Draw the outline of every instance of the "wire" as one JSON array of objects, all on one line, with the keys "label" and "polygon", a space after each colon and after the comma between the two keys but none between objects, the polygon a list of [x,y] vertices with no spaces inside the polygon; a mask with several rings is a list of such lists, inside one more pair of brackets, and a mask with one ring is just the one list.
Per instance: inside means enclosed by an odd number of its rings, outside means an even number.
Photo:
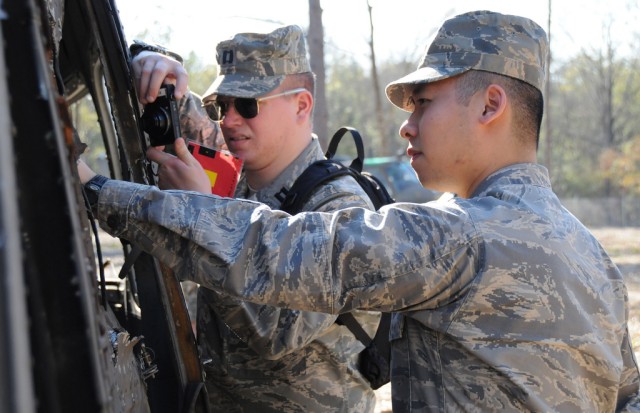
[{"label": "wire", "polygon": [[81,187],[82,192],[88,217],[94,237],[94,241],[96,245],[96,254],[98,261],[98,269],[100,282],[102,306],[106,309],[107,308],[106,287],[106,280],[104,271],[103,258],[98,232],[96,221],[94,216],[89,205],[89,201],[85,191],[83,187]]}]

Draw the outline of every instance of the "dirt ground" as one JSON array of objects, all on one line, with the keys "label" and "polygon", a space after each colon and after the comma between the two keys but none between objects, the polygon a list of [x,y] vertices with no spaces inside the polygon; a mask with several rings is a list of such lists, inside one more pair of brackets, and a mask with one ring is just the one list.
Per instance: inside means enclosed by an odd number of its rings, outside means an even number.
[{"label": "dirt ground", "polygon": [[[605,228],[591,228],[592,232],[608,252],[625,277],[628,289],[630,314],[629,327],[636,356],[640,361],[640,227],[614,228],[609,227]],[[386,385],[376,391],[377,401],[375,413],[391,413],[390,386]]]},{"label": "dirt ground", "polygon": [[628,288],[630,314],[629,319],[629,327],[632,338],[632,343],[637,357],[640,361],[640,227],[632,228],[601,228],[592,230],[594,234],[599,240],[611,256],[613,260],[623,273]]}]

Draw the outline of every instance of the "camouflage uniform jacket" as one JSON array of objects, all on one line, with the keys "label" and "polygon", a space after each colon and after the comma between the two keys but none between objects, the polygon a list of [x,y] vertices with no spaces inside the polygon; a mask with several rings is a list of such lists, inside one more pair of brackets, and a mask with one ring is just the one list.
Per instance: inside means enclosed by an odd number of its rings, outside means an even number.
[{"label": "camouflage uniform jacket", "polygon": [[180,124],[182,136],[211,148],[218,148],[224,146],[224,139],[219,124],[211,120],[203,108],[201,97],[194,92],[188,91],[179,102],[178,109],[180,116]]},{"label": "camouflage uniform jacket", "polygon": [[[191,140],[208,147],[218,149],[224,149],[226,147],[219,123],[211,120],[202,106],[202,100],[199,95],[191,91],[187,91],[184,96],[180,100],[178,105],[180,124],[182,135],[185,139]],[[197,284],[190,281],[183,281],[182,288],[187,307],[192,324],[195,328],[196,313],[197,309]]]},{"label": "camouflage uniform jacket", "polygon": [[355,207],[330,214],[304,213],[293,217],[249,201],[214,200],[206,196],[159,190],[134,184],[108,182],[100,193],[98,214],[102,225],[111,233],[132,239],[175,269],[204,286],[258,302],[320,312],[336,313],[355,308],[397,311],[392,327],[392,397],[394,412],[494,412],[549,411],[578,412],[639,411],[638,391],[640,377],[629,339],[627,291],[621,274],[591,233],[563,207],[551,188],[546,168],[535,164],[516,164],[497,171],[480,184],[472,198],[416,204],[398,204],[384,207],[377,213]]},{"label": "camouflage uniform jacket", "polygon": [[[288,411],[323,412],[372,412],[375,406],[375,395],[367,382],[357,369],[358,354],[364,347],[347,328],[335,323],[336,316],[323,313],[297,311],[239,301],[206,288],[199,288],[198,293],[197,318],[198,340],[204,359],[212,359],[205,365],[207,387],[212,407],[221,412],[283,412]],[[317,140],[313,139],[304,151],[268,186],[252,194],[244,177],[239,181],[235,196],[239,198],[251,197],[276,209],[280,206],[283,193],[310,164],[325,157]],[[303,210],[331,211],[352,206],[373,208],[365,193],[353,178],[339,178],[319,187]],[[356,318],[370,335],[374,333],[380,317],[379,313],[355,311]]]}]

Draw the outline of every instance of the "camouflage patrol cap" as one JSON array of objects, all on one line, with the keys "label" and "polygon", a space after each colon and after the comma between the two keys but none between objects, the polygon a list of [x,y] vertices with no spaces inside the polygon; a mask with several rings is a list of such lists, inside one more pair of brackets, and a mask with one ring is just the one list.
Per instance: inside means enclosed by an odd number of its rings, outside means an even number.
[{"label": "camouflage patrol cap", "polygon": [[253,98],[262,96],[278,87],[288,75],[311,72],[303,30],[299,26],[291,25],[279,28],[269,33],[239,33],[229,40],[222,41],[217,46],[218,76],[205,93],[203,99],[207,99],[214,95],[220,95]]},{"label": "camouflage patrol cap", "polygon": [[410,111],[409,98],[416,85],[434,82],[455,76],[470,70],[482,70],[523,80],[543,92],[546,74],[545,70],[548,46],[546,33],[539,25],[527,18],[488,11],[475,11],[456,16],[445,21],[427,49],[416,71],[387,85],[386,92],[388,99],[399,108]]}]

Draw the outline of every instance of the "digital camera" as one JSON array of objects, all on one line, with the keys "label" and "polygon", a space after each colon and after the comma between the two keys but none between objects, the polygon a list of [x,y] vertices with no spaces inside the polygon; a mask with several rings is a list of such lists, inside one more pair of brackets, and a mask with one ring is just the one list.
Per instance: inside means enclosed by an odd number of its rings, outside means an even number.
[{"label": "digital camera", "polygon": [[175,86],[168,84],[162,85],[155,101],[144,106],[144,111],[141,117],[142,128],[149,135],[150,146],[161,146],[173,144],[176,138],[180,137],[181,133],[179,121],[178,105],[174,95]]}]

